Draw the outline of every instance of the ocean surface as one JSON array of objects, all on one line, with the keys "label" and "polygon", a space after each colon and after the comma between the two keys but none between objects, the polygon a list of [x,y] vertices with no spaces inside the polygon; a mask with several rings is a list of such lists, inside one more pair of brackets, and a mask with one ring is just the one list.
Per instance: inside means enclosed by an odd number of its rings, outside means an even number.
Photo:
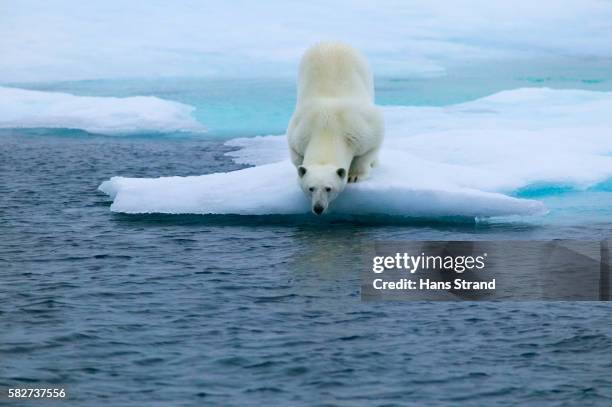
[{"label": "ocean surface", "polygon": [[[197,106],[196,117],[210,129],[206,134],[142,134],[127,136],[102,136],[69,129],[0,129],[0,388],[57,384],[66,386],[70,400],[57,405],[173,406],[212,405],[236,406],[285,405],[427,405],[431,406],[548,405],[612,405],[612,308],[605,302],[452,302],[363,303],[359,297],[363,244],[376,240],[500,240],[565,239],[601,240],[612,236],[610,189],[582,192],[552,187],[521,190],[516,195],[542,199],[552,212],[538,221],[493,219],[461,222],[392,218],[370,218],[328,221],[309,216],[268,216],[126,215],[109,211],[111,200],[96,188],[111,176],[148,177],[206,174],[243,168],[224,154],[233,149],[223,144],[229,138],[283,133],[295,98],[291,82],[168,79],[156,81],[92,81],[21,85],[25,88],[98,96],[152,95]],[[579,74],[566,65],[562,71],[530,69],[496,80],[477,80],[479,73],[424,80],[385,79],[378,82],[378,103],[405,105],[442,105],[472,100],[500,90],[528,86],[612,90],[610,74],[597,69]],[[14,405],[40,405],[40,401]]]}]

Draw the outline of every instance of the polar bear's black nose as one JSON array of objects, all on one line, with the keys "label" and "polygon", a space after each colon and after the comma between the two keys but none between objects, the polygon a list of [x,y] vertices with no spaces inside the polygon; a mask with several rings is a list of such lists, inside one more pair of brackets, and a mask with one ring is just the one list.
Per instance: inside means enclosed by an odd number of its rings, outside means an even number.
[{"label": "polar bear's black nose", "polygon": [[324,209],[324,207],[322,205],[318,204],[316,204],[313,209],[313,210],[317,215],[321,215],[323,213]]}]

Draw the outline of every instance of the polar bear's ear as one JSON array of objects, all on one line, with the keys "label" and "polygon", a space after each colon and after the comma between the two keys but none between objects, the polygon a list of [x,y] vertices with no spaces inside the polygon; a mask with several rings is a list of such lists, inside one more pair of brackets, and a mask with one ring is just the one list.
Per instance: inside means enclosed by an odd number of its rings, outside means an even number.
[{"label": "polar bear's ear", "polygon": [[338,176],[342,179],[344,178],[346,174],[346,170],[343,168],[339,168],[337,171]]},{"label": "polar bear's ear", "polygon": [[306,167],[302,166],[299,166],[298,169],[298,174],[300,178],[304,176],[307,171]]}]

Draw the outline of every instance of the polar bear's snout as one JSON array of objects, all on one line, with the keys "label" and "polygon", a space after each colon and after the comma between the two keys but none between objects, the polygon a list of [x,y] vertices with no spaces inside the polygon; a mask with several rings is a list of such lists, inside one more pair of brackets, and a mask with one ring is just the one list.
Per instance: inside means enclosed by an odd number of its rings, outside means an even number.
[{"label": "polar bear's snout", "polygon": [[312,194],[312,212],[317,215],[322,215],[327,209],[329,205],[331,196],[331,187],[326,187],[324,188],[315,188]]},{"label": "polar bear's snout", "polygon": [[316,203],[313,207],[313,212],[318,215],[320,215],[324,212],[325,208],[325,207],[318,203]]}]

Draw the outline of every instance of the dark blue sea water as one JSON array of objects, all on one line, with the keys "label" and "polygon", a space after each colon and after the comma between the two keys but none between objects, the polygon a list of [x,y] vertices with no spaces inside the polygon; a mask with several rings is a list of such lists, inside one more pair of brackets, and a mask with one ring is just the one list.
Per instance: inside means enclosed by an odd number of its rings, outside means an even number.
[{"label": "dark blue sea water", "polygon": [[[94,406],[209,405],[238,406],[283,405],[425,405],[434,406],[547,405],[612,406],[612,309],[608,303],[537,302],[365,303],[360,300],[360,273],[363,243],[378,240],[602,239],[612,236],[612,223],[600,202],[610,202],[610,192],[602,191],[578,195],[571,191],[555,191],[542,197],[553,210],[553,218],[536,223],[519,221],[444,222],[391,219],[382,220],[324,221],[312,217],[269,217],[126,215],[109,212],[110,198],[97,191],[98,184],[112,176],[153,177],[171,175],[196,175],[240,168],[223,154],[229,150],[218,137],[240,133],[238,128],[221,127],[205,138],[146,135],[127,137],[104,137],[73,130],[0,130],[0,387],[62,384],[68,388],[69,400],[56,405]],[[572,214],[563,203],[570,199],[579,204]],[[277,132],[276,124],[252,132]],[[274,124],[286,120],[283,106]],[[290,103],[292,95],[279,94]]]}]

